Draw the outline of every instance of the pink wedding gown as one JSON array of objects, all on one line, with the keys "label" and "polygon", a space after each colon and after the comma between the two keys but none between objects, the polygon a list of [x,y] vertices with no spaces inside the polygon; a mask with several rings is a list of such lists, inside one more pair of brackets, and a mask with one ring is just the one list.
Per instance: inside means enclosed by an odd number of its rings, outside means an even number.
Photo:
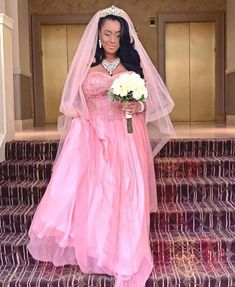
[{"label": "pink wedding gown", "polygon": [[155,182],[151,150],[148,138],[144,115],[144,113],[133,115],[133,134],[127,134],[126,121],[120,103],[112,102],[108,99],[107,92],[115,78],[101,72],[90,72],[83,83],[83,88],[90,113],[90,120],[74,118],[61,153],[54,167],[53,174],[45,194],[36,211],[29,231],[30,241],[28,248],[34,258],[41,261],[51,261],[56,267],[68,264],[79,265],[83,273],[101,273],[115,276],[115,287],[143,287],[149,276],[153,267],[153,263],[149,243],[149,224],[150,208],[149,195],[150,189],[155,189]]}]

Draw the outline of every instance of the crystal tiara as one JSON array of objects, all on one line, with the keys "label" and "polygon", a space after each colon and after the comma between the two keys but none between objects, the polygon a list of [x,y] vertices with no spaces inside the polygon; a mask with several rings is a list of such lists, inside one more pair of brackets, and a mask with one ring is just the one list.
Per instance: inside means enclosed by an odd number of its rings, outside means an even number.
[{"label": "crystal tiara", "polygon": [[108,15],[112,15],[122,17],[124,13],[125,12],[121,9],[116,7],[117,6],[112,5],[111,7],[101,10],[100,15],[101,19],[102,17],[106,17]]}]

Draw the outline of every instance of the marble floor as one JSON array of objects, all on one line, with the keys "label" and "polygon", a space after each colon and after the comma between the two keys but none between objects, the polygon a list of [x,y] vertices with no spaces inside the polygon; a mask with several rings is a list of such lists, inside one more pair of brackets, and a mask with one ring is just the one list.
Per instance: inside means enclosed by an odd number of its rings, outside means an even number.
[{"label": "marble floor", "polygon": [[[220,123],[174,123],[176,134],[178,138],[220,138],[235,137],[235,125],[228,125]],[[16,131],[15,135],[15,139],[20,140],[46,139],[59,139],[59,134],[55,126],[48,126],[43,128],[36,128],[29,130],[20,131]]]}]

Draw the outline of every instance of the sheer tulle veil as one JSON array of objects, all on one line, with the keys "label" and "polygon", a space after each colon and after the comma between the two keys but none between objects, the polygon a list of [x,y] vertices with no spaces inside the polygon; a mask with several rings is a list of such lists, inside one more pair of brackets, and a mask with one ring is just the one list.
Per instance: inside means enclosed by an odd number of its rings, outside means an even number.
[{"label": "sheer tulle veil", "polygon": [[57,156],[59,155],[68,130],[69,129],[72,118],[77,117],[89,120],[89,113],[82,88],[82,84],[94,59],[97,44],[98,30],[98,24],[100,17],[102,17],[106,14],[113,8],[121,14],[119,15],[126,20],[129,26],[130,35],[134,40],[135,44],[135,48],[138,52],[140,57],[146,83],[149,92],[149,96],[146,105],[146,122],[150,125],[149,134],[154,157],[170,138],[175,136],[174,130],[169,115],[175,105],[171,98],[165,85],[154,66],[141,43],[134,28],[134,26],[128,15],[122,10],[113,6],[112,8],[101,10],[96,13],[90,21],[86,28],[79,44],[68,73],[63,91],[60,107],[60,111],[65,115],[59,117],[58,123],[58,127],[61,134],[60,144]]}]

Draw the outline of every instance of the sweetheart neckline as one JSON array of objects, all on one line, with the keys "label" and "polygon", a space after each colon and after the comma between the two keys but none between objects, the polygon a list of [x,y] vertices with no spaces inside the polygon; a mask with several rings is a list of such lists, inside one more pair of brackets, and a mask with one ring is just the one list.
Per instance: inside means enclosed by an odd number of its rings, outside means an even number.
[{"label": "sweetheart neckline", "polygon": [[123,71],[116,74],[113,74],[112,76],[107,73],[106,73],[99,71],[94,71],[88,72],[87,76],[89,76],[93,74],[101,74],[111,79],[118,75],[129,72],[131,71],[125,70],[127,71]]}]

